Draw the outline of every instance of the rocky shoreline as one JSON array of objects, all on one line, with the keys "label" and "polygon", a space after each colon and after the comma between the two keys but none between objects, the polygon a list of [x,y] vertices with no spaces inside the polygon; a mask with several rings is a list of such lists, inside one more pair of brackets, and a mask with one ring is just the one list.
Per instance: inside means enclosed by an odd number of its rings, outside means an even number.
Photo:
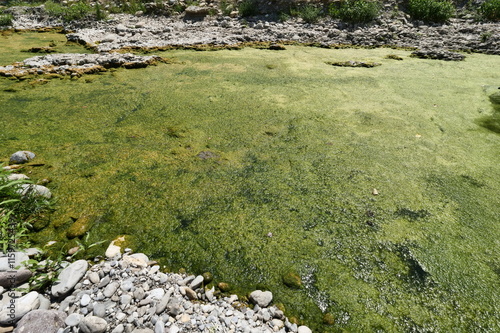
[{"label": "rocky shoreline", "polygon": [[[268,15],[245,18],[219,15],[209,16],[209,11],[199,7],[190,10],[195,13],[197,9],[202,14],[193,16],[189,11],[172,16],[145,16],[141,11],[135,15],[125,14],[111,14],[106,21],[81,21],[65,23],[44,14],[43,6],[35,7],[12,7],[4,10],[14,16],[13,27],[16,31],[29,30],[37,30],[64,27],[68,41],[85,45],[101,55],[124,50],[150,50],[190,47],[198,49],[229,48],[239,47],[253,43],[291,43],[312,45],[329,48],[350,47],[384,47],[409,48],[425,54],[441,54],[452,51],[465,53],[476,52],[496,55],[500,55],[500,24],[491,22],[477,22],[466,15],[452,19],[446,24],[438,24],[428,25],[421,21],[412,21],[408,15],[397,10],[389,3],[376,21],[370,24],[349,24],[330,18],[324,19],[314,24],[304,22],[299,18],[294,18],[281,22]],[[44,67],[35,61],[47,61],[46,57],[36,57],[10,67],[0,67],[0,75],[19,77],[20,69],[25,74],[62,73],[50,66]],[[88,73],[98,71],[104,67],[96,61],[95,55],[78,55],[79,59],[92,69],[84,69],[70,66],[62,70],[63,74]],[[436,59],[451,60],[460,60],[456,55],[449,57],[437,55]],[[145,60],[142,66],[146,66],[149,60]],[[27,71],[31,67],[37,70]]]},{"label": "rocky shoreline", "polygon": [[[308,333],[312,331],[306,326],[299,326],[295,323],[291,323],[281,310],[272,304],[273,294],[268,291],[257,290],[250,293],[247,300],[240,300],[237,295],[223,294],[213,286],[207,287],[211,282],[210,274],[199,276],[171,273],[161,273],[159,265],[141,253],[132,254],[130,249],[126,249],[124,254],[120,253],[120,248],[111,243],[106,252],[107,259],[91,266],[84,260],[67,263],[50,290],[43,294],[34,291],[24,294],[11,290],[6,291],[2,286],[2,298],[0,302],[0,332],[29,333],[102,333],[106,332],[119,333],[166,333],[189,332],[246,332],[250,333],[289,332]],[[15,252],[0,258],[0,268],[9,273],[7,268],[9,258],[16,258],[16,265],[27,259],[29,254],[22,252]],[[16,272],[22,272],[27,269],[21,267]],[[28,250],[32,255],[37,251]]]}]

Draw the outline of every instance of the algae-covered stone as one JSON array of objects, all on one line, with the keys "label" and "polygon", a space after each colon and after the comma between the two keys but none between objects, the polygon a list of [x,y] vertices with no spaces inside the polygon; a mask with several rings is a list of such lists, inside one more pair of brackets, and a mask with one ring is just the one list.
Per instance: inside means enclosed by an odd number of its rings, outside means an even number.
[{"label": "algae-covered stone", "polygon": [[327,325],[333,325],[335,322],[334,316],[330,313],[325,313],[327,314],[324,314],[323,318],[323,322]]},{"label": "algae-covered stone", "polygon": [[204,281],[205,285],[210,283],[211,281],[212,283],[213,278],[213,274],[209,272],[206,272],[202,274],[203,278],[203,283]]},{"label": "algae-covered stone", "polygon": [[89,215],[84,215],[76,220],[69,228],[66,233],[66,235],[69,239],[82,236],[83,235],[89,231],[92,227],[96,219],[95,216]]},{"label": "algae-covered stone", "polygon": [[297,273],[291,271],[286,273],[282,276],[283,282],[287,287],[294,289],[299,289],[303,286],[301,278]]},{"label": "algae-covered stone", "polygon": [[221,282],[218,284],[218,288],[223,292],[227,292],[231,290],[231,285],[229,283],[223,282]]}]

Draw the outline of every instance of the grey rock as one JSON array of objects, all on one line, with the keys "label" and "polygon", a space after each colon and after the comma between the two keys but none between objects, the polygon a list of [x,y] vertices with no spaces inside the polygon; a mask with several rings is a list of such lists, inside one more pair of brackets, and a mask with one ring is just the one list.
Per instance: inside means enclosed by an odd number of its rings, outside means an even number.
[{"label": "grey rock", "polygon": [[85,307],[90,303],[91,299],[90,295],[86,294],[85,294],[83,295],[82,296],[82,297],[80,301],[80,305],[83,307]]},{"label": "grey rock", "polygon": [[110,297],[115,293],[119,286],[119,283],[117,282],[113,282],[109,284],[108,284],[104,290],[103,292],[104,296],[109,298]]},{"label": "grey rock", "polygon": [[194,290],[195,289],[199,288],[202,284],[204,280],[203,276],[199,275],[190,283],[189,287]]},{"label": "grey rock", "polygon": [[111,332],[112,333],[123,333],[125,330],[125,328],[123,324],[120,324],[116,326]]},{"label": "grey rock", "polygon": [[181,312],[180,303],[178,299],[174,297],[171,297],[167,305],[167,313],[174,317],[180,314]]},{"label": "grey rock", "polygon": [[24,196],[29,196],[44,197],[48,199],[52,198],[52,194],[50,190],[46,187],[41,185],[29,184],[20,184],[18,189],[16,192]]},{"label": "grey rock", "polygon": [[148,298],[156,300],[161,300],[162,298],[165,294],[165,290],[162,288],[155,288],[149,292],[149,294]]},{"label": "grey rock", "polygon": [[25,315],[18,323],[15,329],[14,328],[14,333],[56,333],[60,329],[64,328],[65,326],[64,322],[66,318],[66,313],[60,311],[52,310],[33,310]]},{"label": "grey rock", "polygon": [[9,301],[8,303],[3,305],[0,311],[0,325],[4,325],[11,324],[21,319],[24,315],[33,310],[38,309],[40,302],[37,292],[33,291],[19,298],[15,299]]},{"label": "grey rock", "polygon": [[45,297],[44,296],[39,294],[38,296],[40,303],[38,309],[43,310],[49,310],[51,308],[51,304],[50,300]]},{"label": "grey rock", "polygon": [[10,164],[22,164],[26,163],[35,158],[36,155],[32,152],[28,151],[18,151],[11,155],[10,160]]},{"label": "grey rock", "polygon": [[312,333],[312,330],[310,329],[306,326],[299,326],[297,332],[300,333]]},{"label": "grey rock", "polygon": [[140,288],[135,289],[133,293],[133,295],[136,301],[139,301],[143,299],[145,295],[145,292],[143,288],[142,287],[138,287]]},{"label": "grey rock", "polygon": [[100,317],[103,318],[106,316],[106,305],[103,303],[94,303],[93,310],[94,316]]},{"label": "grey rock", "polygon": [[98,284],[100,281],[99,274],[96,272],[90,272],[88,275],[88,279],[94,284]]},{"label": "grey rock", "polygon": [[32,275],[32,271],[25,269],[21,269],[23,270],[12,271],[0,272],[0,286],[7,288],[13,288],[18,286],[22,284],[30,279]]},{"label": "grey rock", "polygon": [[106,276],[102,278],[98,285],[98,288],[103,288],[108,285],[110,281],[110,277],[108,276]]},{"label": "grey rock", "polygon": [[273,294],[269,291],[265,291],[257,290],[250,293],[249,298],[252,303],[255,304],[259,305],[261,307],[267,307],[271,302],[273,298]]},{"label": "grey rock", "polygon": [[154,331],[148,328],[136,328],[131,332],[134,333],[155,333]]},{"label": "grey rock", "polygon": [[167,307],[168,304],[171,296],[171,291],[168,291],[161,299],[156,306],[156,314],[160,314],[164,312]]},{"label": "grey rock", "polygon": [[7,256],[1,257],[0,258],[0,271],[10,271],[16,269],[20,269],[24,268],[24,265],[20,264],[23,262],[29,260],[29,256],[25,253],[21,252],[10,252]]},{"label": "grey rock", "polygon": [[84,260],[79,260],[71,264],[61,271],[58,277],[58,281],[51,287],[51,292],[54,297],[60,297],[65,295],[71,291],[75,286],[82,278],[86,272],[88,267],[88,263]]},{"label": "grey rock", "polygon": [[68,316],[67,317],[65,321],[64,321],[66,325],[71,326],[78,326],[83,319],[85,317],[82,315],[77,313],[73,313]]},{"label": "grey rock", "polygon": [[106,331],[107,327],[107,321],[102,318],[94,316],[90,316],[86,317],[81,321],[79,325],[79,329],[84,333],[103,333]]}]

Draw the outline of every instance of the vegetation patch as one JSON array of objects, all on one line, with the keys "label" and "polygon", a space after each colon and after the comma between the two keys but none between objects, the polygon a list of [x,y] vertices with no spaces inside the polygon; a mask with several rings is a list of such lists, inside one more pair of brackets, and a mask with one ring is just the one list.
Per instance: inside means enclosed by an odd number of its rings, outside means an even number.
[{"label": "vegetation patch", "polygon": [[376,67],[381,65],[381,63],[373,62],[369,62],[355,61],[349,60],[349,61],[329,62],[327,62],[327,64],[338,67],[358,67],[369,68]]},{"label": "vegetation patch", "polygon": [[379,3],[374,1],[356,0],[345,0],[347,1],[336,2],[331,4],[329,8],[329,12],[330,16],[334,18],[338,18],[345,22],[352,23],[367,23],[372,21],[379,15],[380,11],[380,7]]},{"label": "vegetation patch", "polygon": [[479,13],[484,20],[496,22],[500,21],[500,0],[487,0],[481,4],[478,10]]},{"label": "vegetation patch", "polygon": [[449,20],[454,14],[456,9],[452,2],[447,0],[409,0],[408,5],[408,11],[412,18],[416,20],[421,20],[427,22],[443,23]]}]

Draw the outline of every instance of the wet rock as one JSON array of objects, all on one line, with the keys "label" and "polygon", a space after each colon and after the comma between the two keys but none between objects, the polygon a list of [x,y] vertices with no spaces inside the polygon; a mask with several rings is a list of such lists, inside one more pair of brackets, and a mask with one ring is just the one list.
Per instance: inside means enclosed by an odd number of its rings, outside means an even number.
[{"label": "wet rock", "polygon": [[52,194],[50,190],[46,187],[41,185],[27,184],[20,184],[18,189],[17,192],[18,193],[24,196],[31,196],[44,197],[48,199],[52,198]]},{"label": "wet rock", "polygon": [[300,275],[294,272],[288,272],[283,275],[282,280],[283,278],[283,283],[288,287],[294,289],[298,289],[302,288],[302,281]]},{"label": "wet rock", "polygon": [[32,152],[28,151],[18,151],[11,155],[9,162],[11,164],[23,164],[28,162],[34,159],[36,155]]},{"label": "wet rock", "polygon": [[64,312],[53,310],[33,310],[25,315],[18,323],[15,329],[14,328],[14,333],[56,333],[61,328],[65,328],[65,320],[67,316]]},{"label": "wet rock", "polygon": [[75,286],[82,278],[85,274],[88,267],[88,263],[84,260],[78,260],[62,270],[58,277],[58,281],[51,287],[51,292],[54,297],[60,297],[65,295],[71,291]]},{"label": "wet rock", "polygon": [[96,217],[91,215],[84,215],[79,218],[70,226],[66,232],[66,235],[68,239],[70,239],[81,236],[88,232],[92,227],[96,219]]}]

